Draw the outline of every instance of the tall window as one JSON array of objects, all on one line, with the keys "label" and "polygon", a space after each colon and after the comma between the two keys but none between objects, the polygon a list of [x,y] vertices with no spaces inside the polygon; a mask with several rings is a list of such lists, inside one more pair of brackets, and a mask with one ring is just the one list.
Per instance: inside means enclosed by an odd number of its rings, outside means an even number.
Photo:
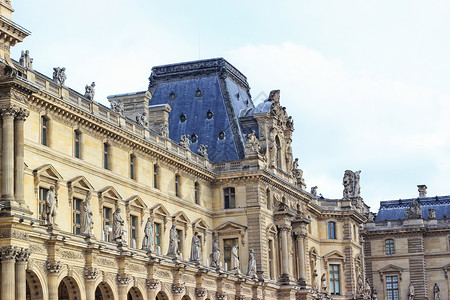
[{"label": "tall window", "polygon": [[276,138],[276,150],[277,168],[281,168],[282,167],[282,163],[281,144],[280,140],[277,135]]},{"label": "tall window", "polygon": [[274,279],[273,264],[273,242],[274,241],[270,240],[268,242],[268,252],[269,270],[269,275],[270,279]]},{"label": "tall window", "polygon": [[195,204],[200,204],[199,193],[199,183],[197,182],[195,182],[194,187],[194,196]]},{"label": "tall window", "polygon": [[175,176],[175,193],[176,197],[179,197],[180,194],[179,191],[180,177],[177,173]]},{"label": "tall window", "polygon": [[130,246],[131,244],[132,248],[136,248],[137,230],[137,217],[133,215],[130,215]]},{"label": "tall window", "polygon": [[235,198],[235,188],[233,187],[227,187],[229,188],[224,188],[224,208],[227,209],[235,208],[236,207]]},{"label": "tall window", "polygon": [[393,239],[388,239],[386,240],[385,241],[385,245],[386,255],[390,255],[395,254],[395,250],[394,241]]},{"label": "tall window", "polygon": [[73,233],[76,234],[81,234],[81,209],[82,201],[81,199],[73,198]]},{"label": "tall window", "polygon": [[331,221],[329,222],[328,223],[328,238],[331,239],[336,239],[336,223]]},{"label": "tall window", "polygon": [[105,169],[109,169],[110,165],[109,164],[109,158],[110,146],[106,143],[104,143],[103,146],[103,161],[104,167]]},{"label": "tall window", "polygon": [[339,265],[334,265],[330,264],[329,267],[330,287],[330,293],[333,295],[339,295],[340,293],[340,282],[339,269]]},{"label": "tall window", "polygon": [[267,189],[266,194],[267,209],[269,209],[270,211],[271,207],[271,198],[270,191],[271,190]]},{"label": "tall window", "polygon": [[[178,244],[180,253],[183,253],[183,246],[184,242],[183,244],[184,239],[183,230],[179,229],[176,229],[176,230],[178,237]],[[186,258],[182,258],[185,260],[186,260]]]},{"label": "tall window", "polygon": [[158,188],[158,171],[159,173],[158,165],[154,164],[153,173],[154,176],[153,177],[154,188]]},{"label": "tall window", "polygon": [[225,239],[223,240],[224,244],[224,262],[227,269],[225,270],[230,270],[231,268],[231,251],[233,246],[236,245],[237,247],[238,243],[238,239],[236,238],[232,239]]},{"label": "tall window", "polygon": [[74,133],[74,156],[77,158],[81,158],[80,155],[80,137],[81,135],[79,131],[77,130],[75,130]]},{"label": "tall window", "polygon": [[398,300],[399,298],[398,281],[398,277],[396,276],[386,276],[386,283],[387,299],[390,300]]},{"label": "tall window", "polygon": [[42,215],[44,211],[45,207],[45,201],[47,196],[48,190],[48,189],[40,187],[39,188],[39,218],[43,219],[42,218]]},{"label": "tall window", "polygon": [[41,119],[41,144],[47,146],[48,146],[48,119],[44,116],[42,116]]},{"label": "tall window", "polygon": [[135,168],[136,166],[135,167],[136,161],[136,156],[132,154],[130,156],[130,178],[134,180],[135,179],[136,179],[135,171],[136,172]]},{"label": "tall window", "polygon": [[[161,225],[158,223],[154,223],[154,232],[155,246],[161,246]],[[160,254],[159,252],[158,254]]]},{"label": "tall window", "polygon": [[107,207],[103,207],[103,224],[104,236],[104,240],[108,242],[111,241],[110,234],[111,233],[110,229],[112,225],[111,214],[111,208]]}]

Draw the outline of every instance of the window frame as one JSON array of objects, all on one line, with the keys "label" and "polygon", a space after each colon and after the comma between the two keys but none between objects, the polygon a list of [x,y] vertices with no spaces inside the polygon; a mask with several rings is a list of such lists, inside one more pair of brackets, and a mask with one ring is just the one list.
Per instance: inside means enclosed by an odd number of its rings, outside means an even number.
[{"label": "window frame", "polygon": [[199,198],[200,188],[199,183],[196,181],[194,184],[194,203],[198,205],[200,205],[200,196]]},{"label": "window frame", "polygon": [[[107,205],[103,205],[102,210],[102,232],[104,233],[103,236],[103,241],[107,242],[111,242],[111,236],[110,231],[105,230],[107,225],[110,227],[108,228],[112,228],[112,225],[113,221],[112,216],[114,208],[111,207]],[[105,216],[105,212],[108,211],[109,209],[109,218],[106,218]]]},{"label": "window frame", "polygon": [[40,134],[41,132],[40,140],[40,144],[45,146],[49,147],[49,119],[47,116],[43,115],[41,115],[41,123]]},{"label": "window frame", "polygon": [[76,158],[81,159],[81,141],[82,133],[80,132],[81,131],[77,129],[75,130],[74,131],[73,141],[74,145],[73,151],[73,156]]},{"label": "window frame", "polygon": [[137,165],[136,160],[137,162],[137,158],[135,154],[131,153],[129,156],[129,173],[130,179],[135,180],[137,179],[136,173]]},{"label": "window frame", "polygon": [[158,164],[154,164],[153,167],[153,186],[155,189],[159,189],[159,175],[160,171],[159,168],[160,168]]},{"label": "window frame", "polygon": [[236,192],[235,187],[227,187],[223,189],[223,195],[224,199],[223,201],[224,205],[224,209],[232,209],[236,208]]},{"label": "window frame", "polygon": [[328,233],[328,239],[337,239],[336,230],[336,222],[334,221],[330,221],[327,223]]},{"label": "window frame", "polygon": [[[84,202],[83,200],[77,197],[74,197],[72,201],[72,233],[76,235],[80,235],[82,230],[81,226],[82,218],[82,206]],[[79,216],[79,223],[77,223],[77,216]],[[77,204],[79,204],[79,207],[77,207]]]},{"label": "window frame", "polygon": [[[223,238],[222,241],[223,259],[222,257],[223,263],[223,267],[226,271],[230,271],[231,265],[231,250],[233,246],[233,245],[237,245],[238,249],[238,253],[240,254],[239,239],[238,237],[229,237],[227,238]],[[226,246],[228,241],[233,241],[230,247]],[[229,256],[229,259],[226,257]]]},{"label": "window frame", "polygon": [[[386,283],[386,298],[389,300],[399,300],[399,280],[397,275],[388,276],[385,277]],[[396,283],[396,288],[394,287],[395,285]],[[394,280],[395,277],[395,282]]]},{"label": "window frame", "polygon": [[391,255],[395,254],[395,244],[394,239],[386,239],[384,245],[385,243],[385,255]]},{"label": "window frame", "polygon": [[[329,283],[330,289],[329,291],[331,295],[341,295],[341,287],[340,283],[341,279],[340,270],[340,265],[338,264],[329,264],[328,268],[328,272],[330,284]],[[337,286],[337,290],[336,292],[336,288]]]},{"label": "window frame", "polygon": [[111,157],[110,151],[111,153],[111,146],[109,143],[105,142],[104,144],[103,142],[103,168],[107,170],[111,170],[110,166],[111,162],[110,163],[111,158],[110,155]]},{"label": "window frame", "polygon": [[[132,214],[130,214],[129,217],[129,231],[130,247],[133,248],[133,240],[134,240],[136,248],[135,246],[134,250],[135,249],[137,248],[137,244],[139,239],[139,216]],[[134,234],[134,238],[133,236]]]},{"label": "window frame", "polygon": [[179,173],[175,174],[174,179],[174,183],[175,195],[176,197],[180,197],[180,192],[181,178],[179,174],[177,174]]},{"label": "window frame", "polygon": [[49,190],[49,188],[48,188],[40,186],[38,188],[38,216],[40,220],[43,220],[42,215],[45,209],[45,203],[47,194]]}]

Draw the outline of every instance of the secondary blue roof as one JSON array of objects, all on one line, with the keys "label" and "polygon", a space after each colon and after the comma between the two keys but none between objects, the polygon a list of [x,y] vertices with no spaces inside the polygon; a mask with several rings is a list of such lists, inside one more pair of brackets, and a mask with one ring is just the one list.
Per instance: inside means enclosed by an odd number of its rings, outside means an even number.
[{"label": "secondary blue roof", "polygon": [[[405,209],[408,209],[410,204],[414,199],[400,199],[402,200],[381,201],[379,211],[375,219],[376,222],[381,221],[390,221],[401,220],[405,219]],[[448,218],[450,217],[450,196],[416,198],[421,206],[422,208],[422,215],[424,219],[428,219],[428,209],[435,209],[437,219]]]},{"label": "secondary blue roof", "polygon": [[[149,106],[165,104],[169,104],[172,109],[169,115],[169,138],[177,142],[180,141],[180,136],[188,134],[191,138],[190,150],[197,154],[198,145],[203,144],[208,146],[207,150],[209,159],[213,162],[227,161],[242,159],[244,155],[245,140],[244,135],[248,130],[244,131],[239,120],[239,113],[243,110],[255,108],[251,98],[246,77],[222,58],[190,62],[154,67],[151,74],[149,90],[153,94]],[[218,135],[222,136],[223,132],[224,138],[220,139]]]}]

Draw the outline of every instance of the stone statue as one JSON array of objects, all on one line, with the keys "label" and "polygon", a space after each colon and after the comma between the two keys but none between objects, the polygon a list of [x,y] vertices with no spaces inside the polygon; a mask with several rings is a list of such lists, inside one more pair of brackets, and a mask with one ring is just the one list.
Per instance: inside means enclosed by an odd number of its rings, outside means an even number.
[{"label": "stone statue", "polygon": [[52,185],[47,193],[47,196],[45,201],[45,205],[46,209],[45,210],[45,219],[48,225],[49,224],[56,225],[55,220],[56,222],[56,218],[57,212],[56,210],[57,206],[57,197],[55,193],[55,186]]},{"label": "stone statue", "polygon": [[255,134],[255,130],[251,130],[253,131],[245,136],[246,140],[245,150],[245,154],[253,154],[258,153],[260,149],[259,142],[259,141]]},{"label": "stone statue", "polygon": [[311,194],[317,197],[317,191],[318,187],[316,186],[312,187],[311,188]]},{"label": "stone statue", "polygon": [[316,269],[314,269],[313,274],[312,283],[312,287],[316,290],[320,289],[319,288],[318,283],[319,285],[318,280],[318,273]]},{"label": "stone statue", "polygon": [[408,293],[408,300],[413,300],[415,297],[415,291],[414,287],[412,283],[410,283]]},{"label": "stone statue", "polygon": [[120,215],[121,210],[119,206],[113,214],[113,240],[118,242],[122,242],[124,238],[124,233],[123,229],[124,221]]},{"label": "stone statue", "polygon": [[151,253],[153,246],[153,225],[150,217],[148,217],[144,230],[144,238],[142,244],[142,249],[145,250],[150,251]]},{"label": "stone statue", "polygon": [[136,118],[136,122],[140,125],[144,127],[148,127],[148,125],[149,125],[146,111],[144,111],[141,115],[137,115]]},{"label": "stone statue", "polygon": [[296,169],[297,170],[299,167],[299,159],[297,158],[296,157],[293,163],[293,169],[294,173]]},{"label": "stone statue", "polygon": [[360,172],[362,171],[358,171],[354,172],[350,170],[346,170],[344,174],[343,182],[344,188],[343,195],[343,199],[347,199],[356,198],[360,197],[360,186],[359,182],[360,178]]},{"label": "stone statue", "polygon": [[435,209],[430,209],[432,208],[428,209],[428,219],[431,220],[435,220],[436,218],[436,213]]},{"label": "stone statue", "polygon": [[254,250],[252,249],[251,248],[249,252],[249,256],[248,267],[247,276],[254,277],[252,278],[257,277],[256,272],[257,271],[256,266],[256,259],[254,254]]},{"label": "stone statue", "polygon": [[277,151],[275,138],[276,134],[276,130],[274,127],[270,129],[268,139],[269,140],[267,148],[269,149],[268,154],[269,166],[272,167],[276,167],[277,163]]},{"label": "stone statue", "polygon": [[366,281],[364,285],[364,291],[363,295],[365,299],[370,299],[372,292],[372,290],[368,279],[366,277]]},{"label": "stone statue", "polygon": [[231,251],[231,270],[235,270],[236,272],[240,272],[240,264],[239,260],[238,247],[237,245],[233,245]]},{"label": "stone statue", "polygon": [[162,123],[159,128],[158,130],[158,134],[163,137],[166,138],[168,138],[169,134],[169,128],[167,123]]},{"label": "stone statue", "polygon": [[180,138],[179,146],[180,144],[180,146],[186,148],[184,149],[188,149],[190,148],[190,144],[189,135],[182,135]]},{"label": "stone statue", "polygon": [[208,159],[208,155],[207,151],[208,145],[206,145],[200,144],[198,148],[198,154],[201,156],[206,157],[204,158]]},{"label": "stone statue", "polygon": [[111,108],[113,111],[121,116],[125,115],[124,114],[124,106],[122,102],[120,101],[111,101]]},{"label": "stone statue", "polygon": [[192,238],[191,248],[190,261],[200,263],[202,259],[201,241],[199,237],[197,232],[195,232]]},{"label": "stone statue", "polygon": [[[288,168],[291,167],[293,168],[293,157],[292,146],[290,145],[291,139],[289,139],[289,142],[286,148],[286,165]],[[290,172],[294,170],[292,169],[287,171]]]},{"label": "stone statue", "polygon": [[434,300],[440,300],[440,289],[437,283],[436,282],[433,288],[433,290]]},{"label": "stone statue", "polygon": [[327,284],[326,275],[324,272],[321,277],[321,288],[323,293],[327,293]]},{"label": "stone statue", "polygon": [[372,293],[372,300],[377,300],[377,292],[375,288],[373,288]]},{"label": "stone statue", "polygon": [[361,274],[359,274],[357,280],[357,295],[362,296],[364,295],[364,285],[363,278]]},{"label": "stone statue", "polygon": [[405,210],[405,218],[408,219],[421,219],[422,217],[422,209],[420,204],[417,199],[413,199],[408,208],[406,209]]},{"label": "stone statue", "polygon": [[369,212],[368,215],[368,221],[369,223],[373,223],[375,220],[375,214],[371,212]]},{"label": "stone statue", "polygon": [[94,100],[95,90],[95,82],[92,82],[91,85],[86,85],[85,88],[85,94],[84,96],[90,100]]},{"label": "stone statue", "polygon": [[82,225],[82,234],[89,235],[93,234],[92,233],[94,223],[93,218],[93,214],[90,203],[91,199],[92,193],[93,192],[89,191],[83,204]]},{"label": "stone statue", "polygon": [[179,251],[178,244],[178,234],[176,230],[176,226],[177,225],[173,224],[170,230],[170,237],[168,251],[167,256],[178,258],[178,249]]},{"label": "stone statue", "polygon": [[33,58],[31,58],[29,54],[29,50],[26,50],[21,52],[21,56],[19,62],[19,64],[23,67],[27,69],[32,69]]},{"label": "stone statue", "polygon": [[219,261],[221,253],[220,250],[218,240],[218,238],[215,238],[212,247],[212,252],[210,256],[211,258],[211,267],[215,267],[215,268],[219,267]]},{"label": "stone statue", "polygon": [[61,67],[57,67],[53,68],[54,72],[53,73],[53,79],[58,85],[63,86],[65,83],[66,77],[67,79],[65,72],[66,68],[65,67],[59,68]]}]

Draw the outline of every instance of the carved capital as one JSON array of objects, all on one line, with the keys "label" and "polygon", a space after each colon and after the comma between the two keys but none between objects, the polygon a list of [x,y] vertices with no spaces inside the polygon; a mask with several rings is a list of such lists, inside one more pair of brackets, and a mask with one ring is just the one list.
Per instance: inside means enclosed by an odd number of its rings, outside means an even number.
[{"label": "carved capital", "polygon": [[200,288],[196,287],[195,289],[195,293],[196,297],[205,297],[207,293],[207,292],[206,288]]},{"label": "carved capital", "polygon": [[116,277],[116,280],[119,285],[128,285],[128,282],[129,284],[131,278],[130,277],[128,274],[124,273],[118,273]]},{"label": "carved capital", "polygon": [[94,280],[98,277],[99,273],[97,269],[98,268],[92,267],[85,267],[84,270],[84,275],[85,279],[90,280]]},{"label": "carved capital", "polygon": [[17,254],[20,250],[18,247],[14,246],[4,246],[0,248],[1,259],[2,261],[15,260]]},{"label": "carved capital", "polygon": [[222,300],[226,299],[226,295],[227,296],[225,292],[221,292],[217,291],[215,297],[216,295],[216,300]]},{"label": "carved capital", "polygon": [[17,112],[15,118],[18,121],[25,121],[28,117],[30,113],[27,109],[20,108]]},{"label": "carved capital", "polygon": [[286,225],[278,225],[278,229],[281,231],[284,231],[289,232],[291,229],[291,227]]},{"label": "carved capital", "polygon": [[27,262],[31,253],[31,251],[29,249],[25,248],[21,248],[17,253],[16,257],[16,261],[19,262]]},{"label": "carved capital", "polygon": [[184,292],[185,288],[185,287],[184,283],[181,283],[177,284],[173,283],[172,286],[172,293],[175,294],[180,294]]},{"label": "carved capital", "polygon": [[13,117],[19,112],[19,108],[17,106],[13,105],[6,105],[0,109],[0,114],[2,118],[9,117]]},{"label": "carved capital", "polygon": [[48,260],[46,263],[46,269],[49,274],[57,274],[61,271],[62,267],[62,265],[60,261],[52,261]]},{"label": "carved capital", "polygon": [[147,289],[153,290],[157,289],[157,288],[160,283],[160,281],[155,279],[146,279],[146,283]]}]

